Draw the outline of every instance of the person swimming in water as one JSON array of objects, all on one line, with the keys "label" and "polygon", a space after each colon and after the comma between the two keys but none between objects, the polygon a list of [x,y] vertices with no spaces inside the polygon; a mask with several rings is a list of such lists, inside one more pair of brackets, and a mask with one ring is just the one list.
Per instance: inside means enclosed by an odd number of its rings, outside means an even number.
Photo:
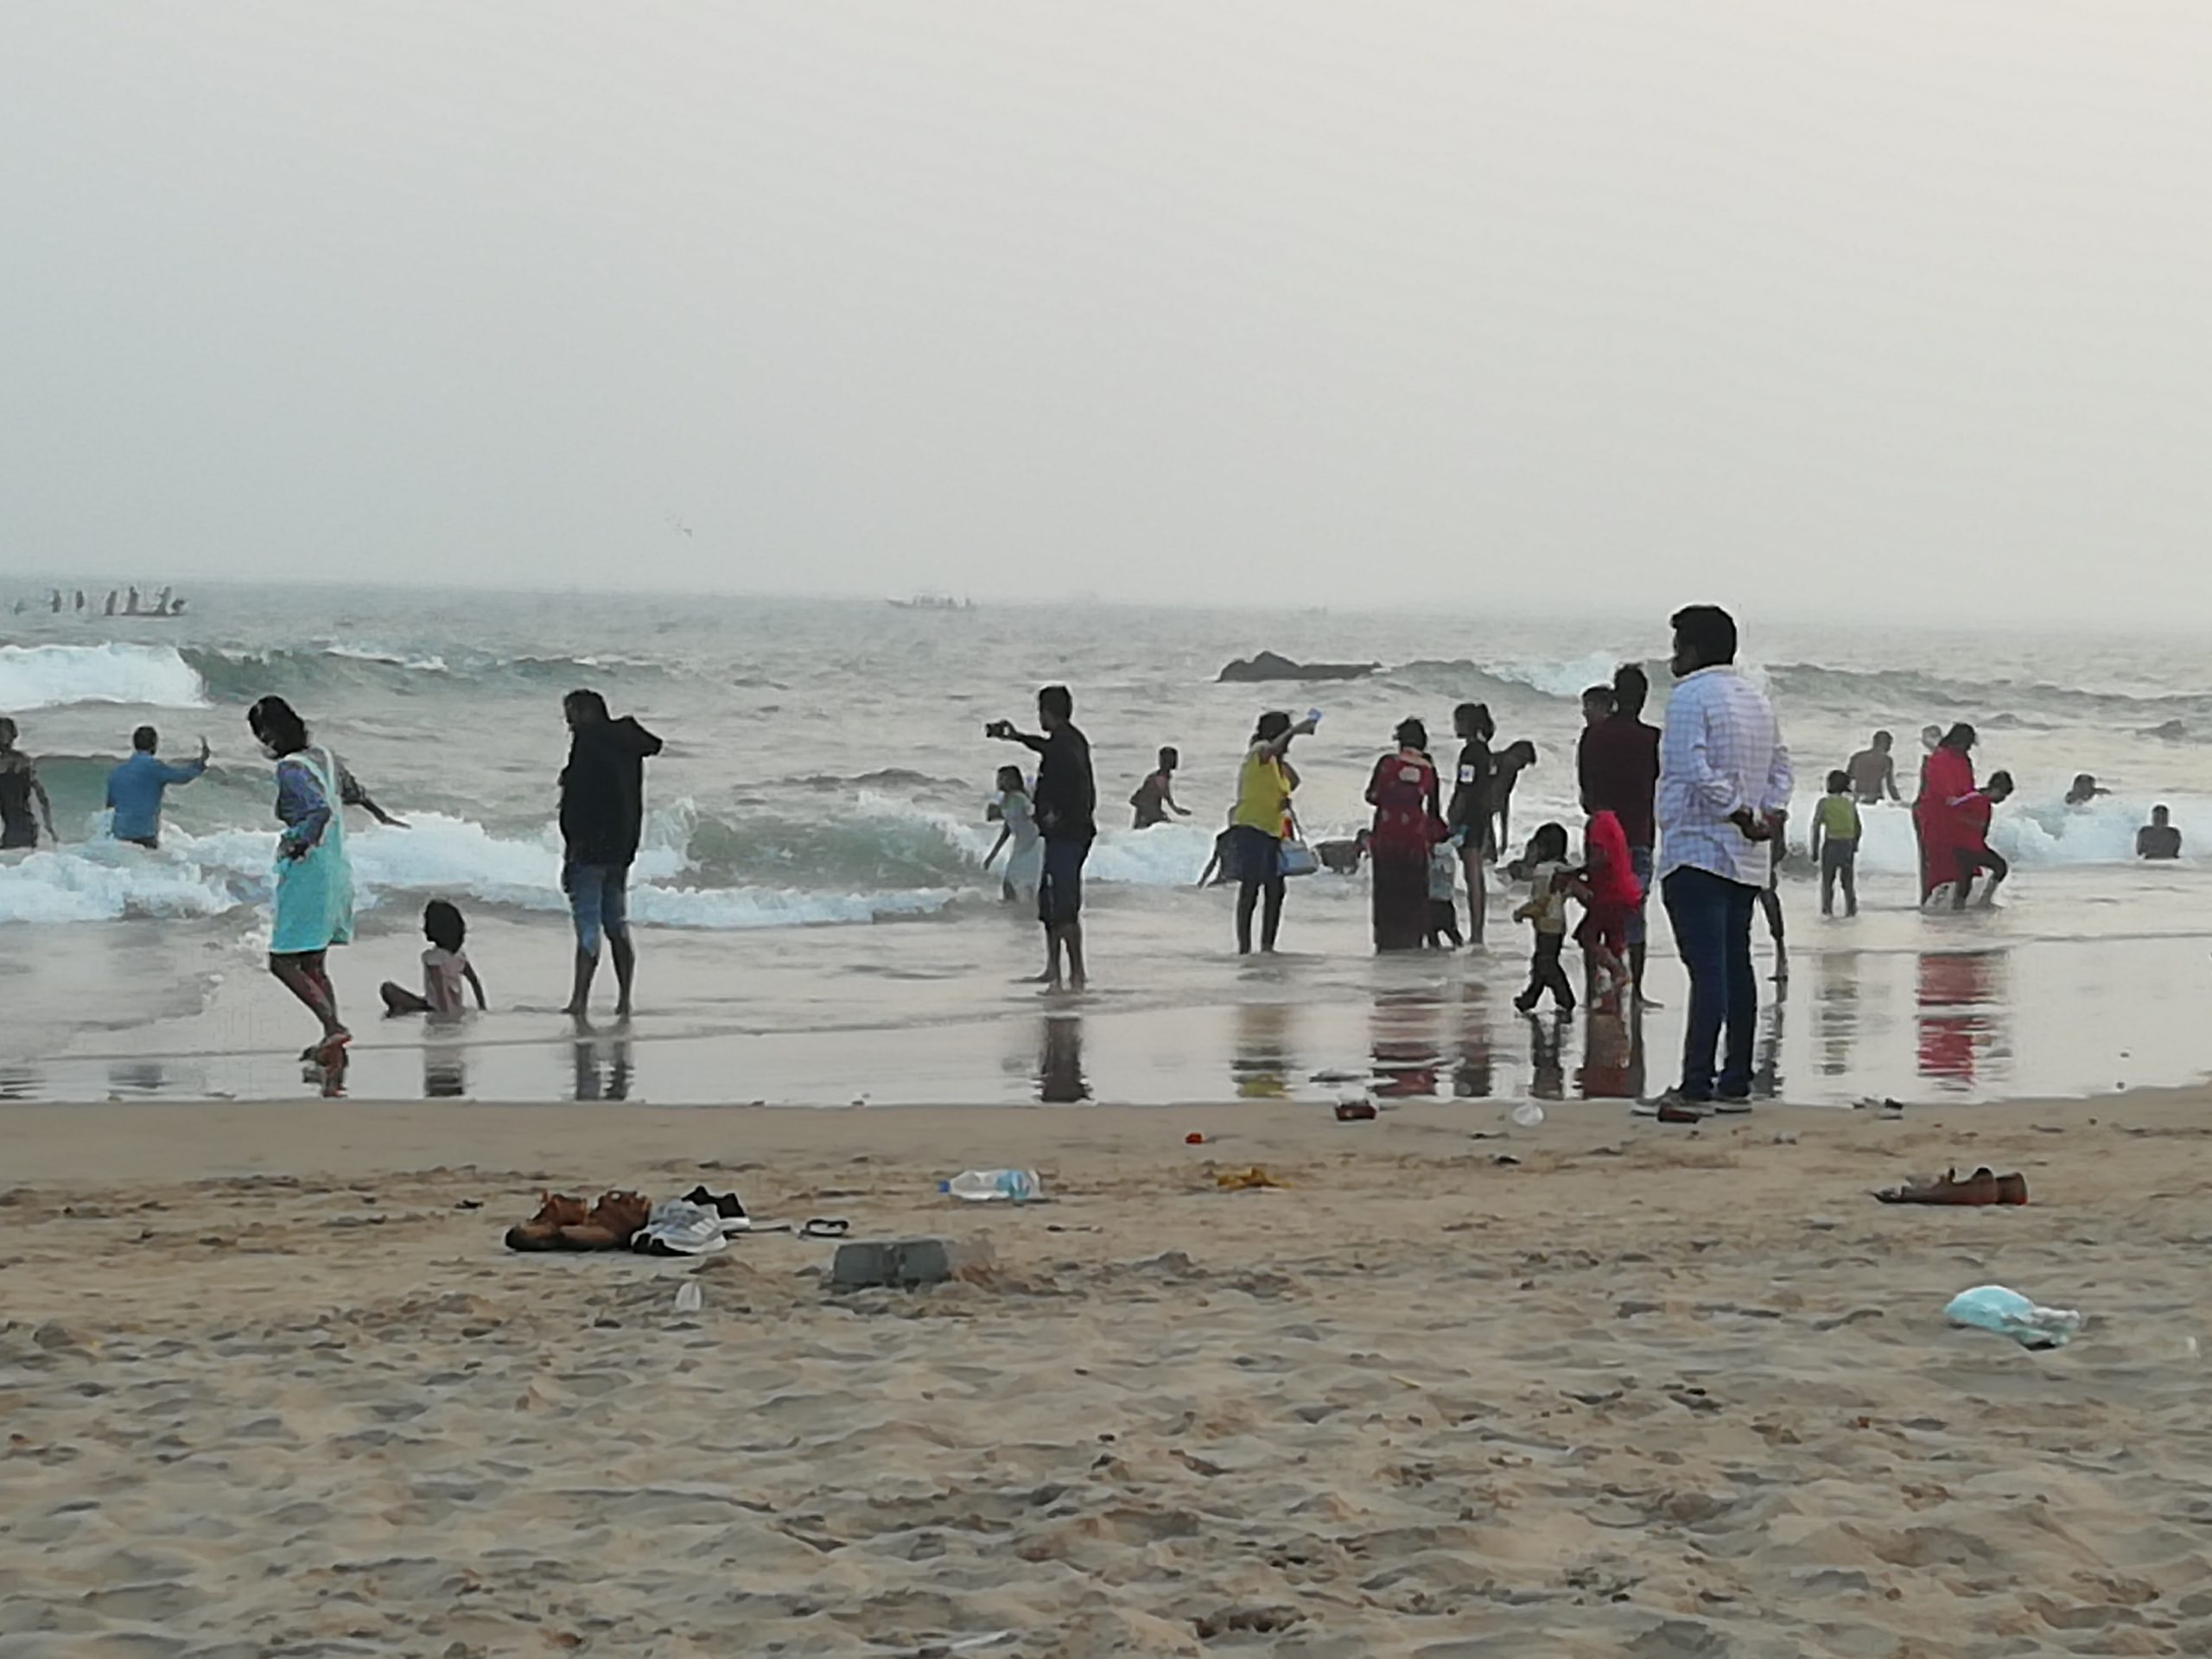
[{"label": "person swimming in water", "polygon": [[1134,810],[1133,828],[1141,830],[1168,822],[1170,814],[1190,817],[1190,813],[1174,801],[1172,791],[1173,775],[1179,766],[1179,752],[1171,746],[1159,750],[1157,769],[1141,782],[1128,801]]},{"label": "person swimming in water", "polygon": [[2171,823],[2170,808],[2164,804],[2153,806],[2150,823],[2139,829],[2136,842],[2136,855],[2140,859],[2152,861],[2168,861],[2180,858],[2182,849],[2182,833]]},{"label": "person swimming in water", "polygon": [[2070,806],[2086,805],[2095,798],[2110,794],[2110,791],[2099,785],[2094,775],[2084,772],[2075,777],[2064,798],[2064,804]]},{"label": "person swimming in water", "polygon": [[1859,804],[1878,804],[1885,798],[1896,803],[1902,798],[1897,787],[1892,734],[1886,730],[1877,730],[1872,735],[1868,747],[1852,755],[1843,769],[1847,772],[1853,794]]}]

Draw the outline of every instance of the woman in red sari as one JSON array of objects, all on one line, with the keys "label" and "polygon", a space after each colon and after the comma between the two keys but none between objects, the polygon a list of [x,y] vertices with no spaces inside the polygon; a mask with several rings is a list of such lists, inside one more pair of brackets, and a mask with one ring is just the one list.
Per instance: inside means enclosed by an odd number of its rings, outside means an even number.
[{"label": "woman in red sari", "polygon": [[1920,792],[1913,809],[1921,851],[1921,901],[1923,906],[1938,887],[1958,880],[1958,851],[1977,838],[1963,821],[1960,806],[1976,789],[1970,752],[1978,740],[1974,727],[1962,721],[1954,725],[1923,763]]},{"label": "woman in red sari", "polygon": [[1365,797],[1376,809],[1370,849],[1374,940],[1378,952],[1421,949],[1427,931],[1429,868],[1433,846],[1447,834],[1439,810],[1439,779],[1428,753],[1426,728],[1418,719],[1408,719],[1395,729],[1396,750],[1378,761]]}]

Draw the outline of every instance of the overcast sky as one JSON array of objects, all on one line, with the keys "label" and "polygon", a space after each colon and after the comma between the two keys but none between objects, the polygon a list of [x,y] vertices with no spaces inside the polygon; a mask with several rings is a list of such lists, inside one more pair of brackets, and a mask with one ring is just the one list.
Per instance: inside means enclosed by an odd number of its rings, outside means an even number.
[{"label": "overcast sky", "polygon": [[1980,611],[2042,619],[2212,616],[2212,6],[2044,0],[1344,5],[1338,0],[747,3],[224,0],[161,7],[14,0],[0,56],[0,571],[140,578],[276,575],[744,589],[1338,603],[1690,596],[1860,615]]}]

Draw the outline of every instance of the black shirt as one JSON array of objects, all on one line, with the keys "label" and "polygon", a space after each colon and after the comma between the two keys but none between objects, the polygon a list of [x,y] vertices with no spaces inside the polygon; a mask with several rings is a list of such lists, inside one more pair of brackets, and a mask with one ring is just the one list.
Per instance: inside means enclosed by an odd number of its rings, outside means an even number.
[{"label": "black shirt", "polygon": [[1578,746],[1579,783],[1588,811],[1611,810],[1617,815],[1630,849],[1651,849],[1656,845],[1654,802],[1659,772],[1660,732],[1633,716],[1617,714],[1584,730]]},{"label": "black shirt", "polygon": [[1030,744],[1041,757],[1033,800],[1037,821],[1045,840],[1088,842],[1095,838],[1096,792],[1088,741],[1071,723]]},{"label": "black shirt", "polygon": [[643,806],[643,760],[662,751],[662,741],[630,716],[580,726],[573,731],[569,760],[561,775],[560,822],[567,861],[572,864],[624,867],[634,861],[640,836]]},{"label": "black shirt", "polygon": [[1465,825],[1479,824],[1493,765],[1487,741],[1478,738],[1465,742],[1459,755],[1458,773],[1446,817],[1448,824],[1454,829]]}]

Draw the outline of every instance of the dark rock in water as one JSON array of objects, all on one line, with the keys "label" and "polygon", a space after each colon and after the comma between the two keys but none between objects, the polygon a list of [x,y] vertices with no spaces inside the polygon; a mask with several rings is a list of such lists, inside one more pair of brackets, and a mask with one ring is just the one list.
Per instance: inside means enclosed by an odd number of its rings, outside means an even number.
[{"label": "dark rock in water", "polygon": [[1264,650],[1251,659],[1237,659],[1221,670],[1217,683],[1255,683],[1278,681],[1338,681],[1364,677],[1376,672],[1380,664],[1301,664]]},{"label": "dark rock in water", "polygon": [[2188,735],[2187,728],[2180,719],[2173,719],[2139,733],[2139,736],[2166,741],[2184,741]]}]

